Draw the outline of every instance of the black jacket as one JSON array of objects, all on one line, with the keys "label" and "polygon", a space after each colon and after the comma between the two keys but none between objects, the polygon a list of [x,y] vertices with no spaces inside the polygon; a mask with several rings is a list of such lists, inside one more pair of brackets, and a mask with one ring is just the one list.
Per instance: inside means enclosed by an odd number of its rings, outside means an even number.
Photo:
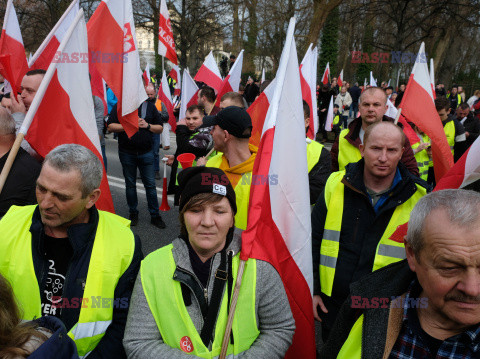
[{"label": "black jacket", "polygon": [[340,240],[340,250],[337,262],[334,282],[331,297],[324,295],[321,291],[319,275],[320,251],[327,211],[324,193],[320,196],[312,212],[312,255],[313,259],[314,295],[321,295],[329,312],[325,316],[327,326],[332,324],[341,305],[348,296],[350,284],[372,272],[376,248],[397,206],[407,201],[417,190],[416,184],[429,189],[428,183],[412,175],[400,161],[398,165],[402,179],[393,189],[388,199],[376,214],[367,193],[363,180],[364,162],[363,159],[355,163],[347,164],[346,173],[342,181],[345,185],[344,204]]},{"label": "black jacket", "polygon": [[[122,309],[126,297],[129,304],[134,283],[143,257],[139,236],[135,236],[135,251],[130,265],[119,280],[114,293],[114,297],[120,299],[121,306],[114,306],[112,322],[100,342],[88,357],[92,358],[126,358],[122,343],[123,335],[128,313],[128,305]],[[88,223],[75,224],[68,228],[68,237],[74,251],[64,282],[63,298],[67,298],[71,303],[73,298],[83,298],[85,284],[86,280],[99,217],[97,209],[93,207],[90,211],[90,218]],[[49,265],[44,253],[43,245],[44,241],[44,227],[37,207],[34,212],[30,229],[32,236],[32,255],[34,267],[40,290],[45,289]],[[68,332],[79,319],[80,308],[62,308],[59,317],[63,322]]]},{"label": "black jacket", "polygon": [[[384,353],[390,310],[390,308],[369,308],[368,310],[352,308],[350,295],[342,306],[337,319],[332,329],[328,340],[322,348],[319,357],[327,359],[336,358],[339,352],[346,340],[354,324],[359,317],[364,314],[363,328],[367,329],[362,332],[362,358],[382,358]],[[407,260],[403,260],[380,269],[370,274],[357,282],[353,283],[350,288],[351,296],[359,296],[363,298],[389,298],[401,296],[407,291],[410,284],[415,278],[415,273],[410,271]]]},{"label": "black jacket", "polygon": [[315,165],[310,171],[308,175],[309,182],[310,198],[310,204],[314,205],[323,191],[326,183],[331,172],[331,159],[330,152],[324,147],[323,147],[318,161]]}]

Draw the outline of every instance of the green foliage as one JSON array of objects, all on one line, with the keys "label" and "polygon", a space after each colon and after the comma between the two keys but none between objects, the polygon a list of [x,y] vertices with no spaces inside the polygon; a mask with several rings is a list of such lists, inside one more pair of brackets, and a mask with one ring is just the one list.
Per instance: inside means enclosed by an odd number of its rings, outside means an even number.
[{"label": "green foliage", "polygon": [[322,76],[327,62],[329,63],[331,74],[335,74],[338,72],[336,67],[337,65],[338,50],[339,46],[338,43],[340,19],[340,13],[338,7],[331,11],[326,20],[325,25],[322,31],[320,53],[318,65],[319,76]]},{"label": "green foliage", "polygon": [[[373,51],[373,29],[371,25],[367,24],[365,28],[362,52],[366,53],[370,56]],[[363,83],[364,79],[367,78],[368,83],[370,78],[370,73],[373,69],[373,63],[369,63],[366,61],[359,64],[357,68],[357,77],[359,82]]]}]

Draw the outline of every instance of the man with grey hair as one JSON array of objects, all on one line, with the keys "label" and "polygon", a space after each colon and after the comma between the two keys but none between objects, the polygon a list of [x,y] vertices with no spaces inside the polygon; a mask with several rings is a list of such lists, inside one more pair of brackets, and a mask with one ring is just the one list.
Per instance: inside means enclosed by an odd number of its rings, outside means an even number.
[{"label": "man with grey hair", "polygon": [[332,331],[332,335],[322,350],[321,358],[349,358],[353,357],[384,358],[478,358],[480,353],[480,273],[478,269],[480,261],[480,196],[479,192],[457,189],[434,192],[420,199],[411,213],[407,234],[404,241],[407,259],[391,265],[369,275],[351,286],[351,295],[345,303]]},{"label": "man with grey hair", "polygon": [[133,234],[129,227],[129,221],[113,214],[95,209],[95,204],[100,195],[100,184],[103,172],[101,161],[87,148],[74,144],[65,144],[55,148],[46,156],[36,186],[37,205],[18,207],[14,205],[0,221],[0,273],[10,281],[25,321],[36,317],[52,315],[61,319],[69,332],[69,336],[75,341],[80,358],[87,355],[91,358],[125,358],[122,341],[130,297],[143,255],[139,238]]},{"label": "man with grey hair", "polygon": [[[359,148],[363,141],[364,134],[368,126],[376,122],[385,121],[394,122],[392,118],[385,116],[387,109],[387,96],[383,89],[376,87],[372,87],[367,89],[360,95],[359,106],[360,117],[353,120],[349,125],[347,129],[342,130],[340,134],[336,139],[331,149],[332,167],[332,171],[336,171],[343,170],[348,163],[356,162],[361,159],[361,156]],[[419,175],[418,166],[411,146],[407,138],[405,145],[405,149],[402,156],[401,161],[411,173],[417,176]]]},{"label": "man with grey hair", "polygon": [[[23,148],[20,147],[0,195],[0,218],[4,215],[12,205],[27,205],[36,203],[35,191],[36,181],[39,175],[41,166],[39,162],[28,154]],[[15,134],[16,130],[15,122],[7,109],[0,107],[0,171],[2,171],[6,162],[8,156],[16,138]]]}]

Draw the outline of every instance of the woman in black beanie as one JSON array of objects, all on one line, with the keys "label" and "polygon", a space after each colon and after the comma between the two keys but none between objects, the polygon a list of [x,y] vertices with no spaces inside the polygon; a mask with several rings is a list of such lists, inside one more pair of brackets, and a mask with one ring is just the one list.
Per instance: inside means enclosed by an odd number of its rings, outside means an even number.
[{"label": "woman in black beanie", "polygon": [[[234,218],[236,211],[235,192],[224,172],[218,168],[193,167],[184,170],[179,174],[181,235],[172,243],[148,255],[142,263],[132,296],[124,339],[124,346],[129,358],[187,358],[192,356],[206,358],[219,356],[238,268],[241,239],[239,233],[234,231]],[[227,355],[245,355],[252,358],[283,358],[291,343],[295,326],[286,294],[279,275],[269,263],[259,260],[249,259],[246,264],[241,285],[228,347]]]}]

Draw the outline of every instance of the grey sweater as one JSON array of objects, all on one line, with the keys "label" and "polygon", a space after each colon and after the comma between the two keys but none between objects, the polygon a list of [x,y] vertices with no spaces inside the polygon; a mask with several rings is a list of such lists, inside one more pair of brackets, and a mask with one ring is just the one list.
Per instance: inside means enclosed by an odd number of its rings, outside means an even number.
[{"label": "grey sweater", "polygon": [[[243,358],[283,358],[292,341],[295,328],[295,324],[284,287],[279,275],[272,265],[257,259],[256,308],[256,316],[260,334],[250,348],[238,357]],[[139,272],[132,296],[123,342],[128,358],[181,358],[190,359],[194,357],[164,343],[148,304],[143,289],[141,279],[141,272]],[[173,254],[175,262],[178,266],[193,273],[186,244],[183,239],[178,238],[173,241]],[[199,304],[192,292],[192,305],[188,306],[187,310],[199,334],[203,325],[203,319]],[[214,280],[214,274],[220,263],[220,256],[218,252],[213,258],[208,289],[208,300],[210,303]],[[240,236],[236,235],[227,250],[233,250],[236,255],[239,251],[241,244]],[[162,263],[158,263],[159,271]]]}]

